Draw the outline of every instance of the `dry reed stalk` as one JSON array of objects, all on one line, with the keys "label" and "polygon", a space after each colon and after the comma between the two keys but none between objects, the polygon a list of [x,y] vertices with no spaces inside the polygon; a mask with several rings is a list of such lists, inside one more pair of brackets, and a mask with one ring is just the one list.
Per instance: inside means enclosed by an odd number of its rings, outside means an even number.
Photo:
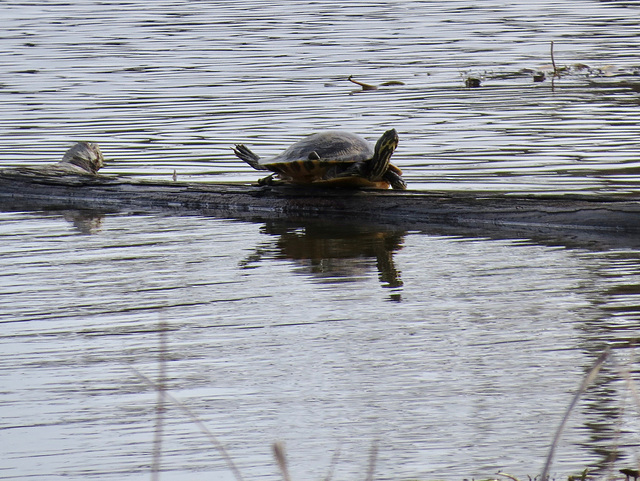
[{"label": "dry reed stalk", "polygon": [[[635,404],[637,412],[640,413],[640,395],[638,388],[631,375],[631,371],[629,367],[635,365],[635,359],[632,358],[626,365],[618,365],[618,371],[620,375],[624,380],[627,387],[631,394],[631,397]],[[636,453],[636,457],[635,461],[637,470],[627,469],[619,470],[629,478],[630,473],[636,473],[640,472],[640,459]],[[613,361],[616,361],[615,357]]]},{"label": "dry reed stalk", "polygon": [[373,477],[375,469],[376,459],[377,461],[378,445],[378,441],[374,440],[372,444],[370,452],[368,468],[367,475],[365,479],[367,481],[373,481]]},{"label": "dry reed stalk", "polygon": [[[218,451],[238,481],[244,481],[238,469],[233,461],[224,447],[202,421],[184,404],[168,392],[164,391],[164,397],[169,400],[184,412],[191,420],[209,440]],[[146,376],[133,367],[131,367],[132,371],[146,384],[155,390],[159,390],[161,388]]]},{"label": "dry reed stalk", "polygon": [[329,467],[329,471],[324,479],[324,481],[331,481],[334,472],[340,456],[341,447],[338,445],[332,457],[331,462]]},{"label": "dry reed stalk", "polygon": [[608,347],[596,360],[580,385],[564,415],[562,420],[556,432],[552,442],[550,448],[540,479],[543,481],[547,480],[549,471],[555,451],[555,450],[570,414],[577,403],[580,397],[594,380],[603,364],[606,361],[610,354],[610,350]]},{"label": "dry reed stalk", "polygon": [[290,475],[289,475],[284,446],[283,442],[276,442],[272,445],[274,456],[277,462],[283,477],[284,481],[291,481]]}]

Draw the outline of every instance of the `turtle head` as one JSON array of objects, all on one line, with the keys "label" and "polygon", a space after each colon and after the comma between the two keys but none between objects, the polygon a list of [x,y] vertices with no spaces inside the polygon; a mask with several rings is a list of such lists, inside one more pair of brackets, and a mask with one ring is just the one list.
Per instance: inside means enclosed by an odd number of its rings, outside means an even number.
[{"label": "turtle head", "polygon": [[399,141],[395,128],[387,131],[380,137],[375,146],[374,155],[371,159],[366,162],[365,170],[368,178],[375,181],[380,180],[388,170],[390,159],[397,146]]}]

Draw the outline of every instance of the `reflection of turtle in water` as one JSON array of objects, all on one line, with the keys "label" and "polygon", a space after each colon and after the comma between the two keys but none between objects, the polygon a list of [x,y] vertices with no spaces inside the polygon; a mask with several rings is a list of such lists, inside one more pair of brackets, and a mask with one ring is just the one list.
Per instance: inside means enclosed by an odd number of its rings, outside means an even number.
[{"label": "reflection of turtle in water", "polygon": [[396,289],[402,287],[401,272],[396,268],[393,255],[402,248],[406,231],[393,228],[318,220],[313,222],[307,221],[268,221],[263,228],[263,233],[276,237],[257,247],[255,251],[239,264],[244,268],[252,268],[264,258],[283,258],[293,261],[297,272],[325,282],[334,282],[353,281],[365,278],[371,269],[373,259],[382,287],[394,289],[392,296],[394,300],[400,300],[400,294]]},{"label": "reflection of turtle in water", "polygon": [[274,177],[285,183],[386,189],[390,186],[395,189],[406,189],[401,170],[389,162],[390,158],[398,144],[398,134],[393,128],[383,134],[377,142],[374,148],[364,139],[354,134],[341,131],[330,131],[313,134],[294,144],[281,154],[264,162],[260,162],[260,158],[245,146],[240,143],[233,148],[236,155],[257,170],[269,170],[275,173],[259,181],[261,185],[274,183]]}]

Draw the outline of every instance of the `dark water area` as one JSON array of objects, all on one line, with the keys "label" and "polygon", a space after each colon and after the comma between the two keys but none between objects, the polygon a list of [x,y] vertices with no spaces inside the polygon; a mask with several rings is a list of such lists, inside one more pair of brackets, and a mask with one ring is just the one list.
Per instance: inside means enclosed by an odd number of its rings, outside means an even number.
[{"label": "dark water area", "polygon": [[[282,479],[270,448],[276,440],[285,443],[292,479],[366,479],[372,445],[377,446],[374,480],[486,479],[503,470],[522,479],[541,473],[551,439],[587,369],[607,346],[613,354],[570,416],[550,473],[557,480],[590,467],[600,479],[623,479],[617,469],[637,466],[639,446],[636,343],[640,326],[640,250],[632,244],[592,243],[585,236],[561,239],[437,229],[410,230],[392,226],[298,220],[247,220],[128,211],[113,213],[16,210],[13,206],[0,212],[0,479],[236,480],[220,453],[183,408],[198,418],[227,450],[245,479]],[[0,47],[0,168],[54,162],[79,139],[98,142],[109,162],[103,173],[195,181],[253,182],[261,175],[234,157],[229,146],[242,141],[262,156],[274,155],[308,133],[326,129],[346,129],[374,141],[387,129],[396,128],[401,142],[393,158],[413,190],[638,196],[639,186],[640,35],[637,2],[341,2],[131,2],[3,2]],[[381,88],[361,92],[349,76]],[[163,387],[182,407],[145,382],[145,377]],[[550,41],[560,76],[552,80]],[[478,89],[464,86],[469,76],[481,80]],[[546,80],[534,83],[533,75],[542,70]]]}]

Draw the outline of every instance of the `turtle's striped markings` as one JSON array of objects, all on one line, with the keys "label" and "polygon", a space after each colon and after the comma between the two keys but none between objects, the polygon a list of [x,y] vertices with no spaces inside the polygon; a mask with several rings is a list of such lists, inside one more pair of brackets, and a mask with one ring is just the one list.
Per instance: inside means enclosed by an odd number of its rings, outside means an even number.
[{"label": "turtle's striped markings", "polygon": [[300,183],[310,183],[314,181],[323,179],[329,168],[338,164],[343,165],[346,163],[342,161],[303,160],[299,160],[283,163],[264,164],[268,169],[282,175],[292,179]]}]

